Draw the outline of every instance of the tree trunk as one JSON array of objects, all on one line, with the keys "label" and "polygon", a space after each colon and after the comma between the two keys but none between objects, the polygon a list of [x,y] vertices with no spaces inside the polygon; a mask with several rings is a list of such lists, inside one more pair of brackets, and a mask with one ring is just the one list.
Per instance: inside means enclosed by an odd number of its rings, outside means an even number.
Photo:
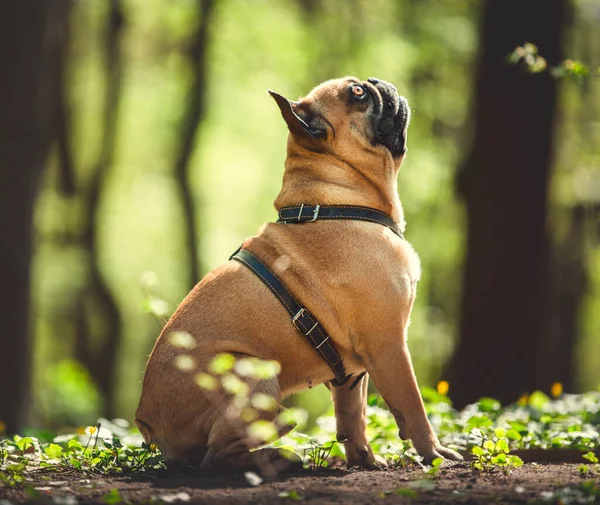
[{"label": "tree trunk", "polygon": [[200,279],[198,225],[193,196],[189,181],[189,166],[195,145],[199,127],[205,116],[206,106],[207,69],[208,65],[207,51],[209,39],[209,30],[216,0],[196,0],[197,5],[198,23],[187,52],[189,63],[192,68],[192,77],[188,87],[183,117],[181,121],[179,142],[176,148],[174,171],[175,179],[178,186],[182,200],[187,241],[188,261],[190,272],[189,285],[191,289]]},{"label": "tree trunk", "polygon": [[450,380],[452,397],[459,408],[484,396],[493,396],[504,403],[514,401],[524,392],[550,387],[544,380],[544,342],[548,284],[549,243],[546,231],[548,186],[552,159],[553,134],[557,97],[557,83],[547,72],[531,75],[516,66],[507,65],[506,58],[517,46],[529,41],[537,45],[540,53],[552,64],[561,60],[561,43],[567,0],[522,1],[510,0],[488,0],[484,9],[481,40],[482,48],[478,64],[475,103],[474,146],[458,178],[458,188],[465,201],[468,230],[460,336],[447,376]]},{"label": "tree trunk", "polygon": [[50,100],[44,85],[52,59],[55,54],[54,47],[58,39],[64,18],[57,16],[54,3],[35,0],[20,0],[16,2],[3,2],[0,8],[0,18],[3,22],[0,32],[0,66],[2,73],[0,85],[0,319],[2,326],[0,333],[1,362],[0,367],[0,417],[9,432],[15,432],[27,424],[30,399],[31,340],[28,325],[29,311],[30,265],[32,254],[32,229],[34,202],[46,155],[49,134]]}]

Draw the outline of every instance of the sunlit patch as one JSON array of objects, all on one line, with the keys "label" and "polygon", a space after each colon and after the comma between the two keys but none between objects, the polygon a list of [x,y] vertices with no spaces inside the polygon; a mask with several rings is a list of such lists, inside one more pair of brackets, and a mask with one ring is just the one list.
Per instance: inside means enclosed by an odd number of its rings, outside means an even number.
[{"label": "sunlit patch", "polygon": [[224,374],[230,371],[233,367],[235,363],[235,357],[228,353],[218,353],[213,359],[209,365],[209,370],[214,373],[220,375]]},{"label": "sunlit patch", "polygon": [[246,407],[242,409],[240,416],[243,421],[247,423],[249,423],[255,421],[258,417],[258,412],[253,408],[250,407]]},{"label": "sunlit patch", "polygon": [[149,288],[153,288],[157,285],[158,279],[156,273],[152,271],[144,271],[140,277],[140,282],[144,287]]},{"label": "sunlit patch", "polygon": [[169,306],[166,301],[156,297],[150,297],[147,303],[148,307],[147,311],[158,317],[165,317],[169,315]]},{"label": "sunlit patch", "polygon": [[186,332],[173,332],[168,335],[169,342],[172,346],[184,349],[192,349],[196,346],[196,342],[190,334]]},{"label": "sunlit patch", "polygon": [[236,376],[232,374],[230,374],[223,377],[221,381],[223,388],[228,392],[237,396],[247,396],[249,392],[249,388],[247,384]]},{"label": "sunlit patch", "polygon": [[444,380],[437,383],[437,390],[440,395],[447,395],[447,394],[449,390],[449,382]]},{"label": "sunlit patch", "polygon": [[286,255],[282,255],[275,260],[272,265],[273,271],[280,274],[284,272],[286,270],[291,266],[291,259],[290,257]]},{"label": "sunlit patch", "polygon": [[267,411],[275,410],[277,407],[277,403],[273,397],[263,393],[255,393],[251,399],[251,403],[253,407],[260,410]]},{"label": "sunlit patch", "polygon": [[276,377],[281,372],[281,367],[278,362],[270,360],[262,360],[258,358],[244,358],[235,363],[235,371],[241,376],[259,379],[268,379]]},{"label": "sunlit patch", "polygon": [[269,421],[263,420],[259,420],[252,423],[248,426],[248,434],[252,437],[258,440],[266,442],[276,439],[278,436],[277,431],[273,423]]},{"label": "sunlit patch", "polygon": [[204,373],[200,373],[195,376],[195,381],[197,385],[203,389],[211,391],[217,389],[220,383],[212,376],[208,374]]},{"label": "sunlit patch", "polygon": [[190,371],[194,369],[196,365],[194,360],[191,356],[184,354],[179,354],[174,358],[175,367],[182,371]]}]

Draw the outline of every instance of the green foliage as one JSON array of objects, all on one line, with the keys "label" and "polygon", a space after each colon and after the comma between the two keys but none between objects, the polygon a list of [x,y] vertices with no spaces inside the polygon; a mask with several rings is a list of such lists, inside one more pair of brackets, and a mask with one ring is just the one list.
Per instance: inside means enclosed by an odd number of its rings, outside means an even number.
[{"label": "green foliage", "polygon": [[[531,43],[526,43],[522,46],[518,46],[509,56],[508,61],[512,64],[522,63],[525,69],[531,73],[539,73],[548,70],[553,77],[560,78],[567,77],[581,82],[586,77],[590,76],[590,68],[579,60],[567,59],[555,66],[549,67],[545,59],[538,52],[537,46]],[[600,75],[600,66],[596,72]]]},{"label": "green foliage", "polygon": [[471,452],[473,459],[471,465],[473,469],[481,471],[490,470],[497,467],[503,468],[507,473],[512,469],[523,465],[523,461],[517,456],[509,454],[510,450],[505,428],[496,428],[494,431],[494,438],[490,439],[482,436],[482,445],[473,446]]},{"label": "green foliage", "polygon": [[[600,421],[600,392],[590,392],[582,395],[564,395],[556,400],[545,399],[539,394],[531,394],[529,403],[514,404],[503,408],[493,399],[485,398],[459,412],[453,409],[446,398],[436,403],[426,403],[430,419],[442,443],[457,450],[470,452],[474,458],[470,466],[474,471],[483,472],[499,469],[507,473],[524,463],[510,451],[521,449],[539,448],[543,449],[564,448],[586,450],[583,456],[590,464],[580,466],[580,474],[600,473],[600,464],[597,457]],[[76,434],[54,436],[48,441],[32,436],[18,436],[0,441],[0,484],[13,487],[27,487],[27,472],[40,469],[47,471],[76,471],[86,474],[118,474],[149,471],[163,468],[162,458],[156,447],[146,445],[137,431],[131,429],[122,421],[111,423],[105,420],[95,426],[89,426]],[[434,479],[443,470],[442,459],[436,459],[429,468],[424,468],[411,443],[398,438],[398,430],[393,417],[380,398],[370,395],[367,410],[367,433],[375,455],[386,460],[391,467],[419,466],[424,469],[424,479],[411,483],[410,488],[417,490],[436,485]],[[331,408],[308,432],[294,431],[268,445],[289,450],[301,455],[305,467],[312,470],[328,467],[345,459],[344,445],[335,441],[335,419]],[[273,423],[258,420],[250,423],[257,439],[268,440],[275,436]],[[396,495],[407,497],[414,495],[410,492],[400,488],[381,492],[381,496]],[[293,418],[302,422],[302,412],[297,409],[288,409],[288,422]],[[115,489],[104,497],[118,504],[119,493]],[[299,499],[291,494],[285,498]],[[229,370],[237,366],[235,360]]]},{"label": "green foliage", "polygon": [[90,426],[78,434],[56,436],[53,442],[44,442],[34,437],[21,437],[17,435],[13,438],[0,441],[0,482],[8,486],[22,486],[27,484],[27,473],[32,470],[43,469],[50,471],[75,470],[87,474],[109,474],[139,472],[163,468],[162,458],[156,447],[148,445],[140,441],[140,435],[127,435],[128,443],[124,444],[122,439],[114,435],[100,424],[96,426]]},{"label": "green foliage", "polygon": [[295,490],[291,490],[293,491],[283,491],[277,494],[279,498],[288,499],[296,501],[304,499],[303,498],[303,496]]}]

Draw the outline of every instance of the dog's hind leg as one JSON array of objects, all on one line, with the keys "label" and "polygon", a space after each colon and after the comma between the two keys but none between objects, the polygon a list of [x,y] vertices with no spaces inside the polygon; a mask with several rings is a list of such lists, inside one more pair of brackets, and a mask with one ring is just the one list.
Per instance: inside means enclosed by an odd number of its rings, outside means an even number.
[{"label": "dog's hind leg", "polygon": [[344,443],[348,467],[374,468],[377,463],[366,437],[366,415],[368,375],[365,375],[354,388],[350,389],[353,382],[352,379],[342,386],[336,387],[326,384],[332,393],[334,405],[337,429],[337,440]]},{"label": "dog's hind leg", "polygon": [[280,422],[278,418],[280,391],[277,379],[258,380],[251,388],[252,392],[244,401],[247,405],[238,410],[236,406],[236,399],[232,398],[221,417],[216,420],[209,432],[208,449],[200,468],[204,470],[221,471],[232,471],[249,470],[258,471],[264,475],[274,475],[302,464],[298,456],[288,451],[273,448],[253,449],[278,438],[293,430],[294,424]]}]

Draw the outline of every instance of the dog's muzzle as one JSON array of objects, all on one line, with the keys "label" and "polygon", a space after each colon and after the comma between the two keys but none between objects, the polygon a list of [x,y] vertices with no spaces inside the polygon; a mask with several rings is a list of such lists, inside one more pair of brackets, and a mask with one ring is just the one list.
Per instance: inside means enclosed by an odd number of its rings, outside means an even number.
[{"label": "dog's muzzle", "polygon": [[396,87],[390,83],[372,77],[366,80],[375,86],[381,97],[381,102],[380,117],[377,123],[375,142],[388,148],[394,157],[398,157],[406,152],[406,133],[410,118],[410,108],[406,99],[398,94]]}]

